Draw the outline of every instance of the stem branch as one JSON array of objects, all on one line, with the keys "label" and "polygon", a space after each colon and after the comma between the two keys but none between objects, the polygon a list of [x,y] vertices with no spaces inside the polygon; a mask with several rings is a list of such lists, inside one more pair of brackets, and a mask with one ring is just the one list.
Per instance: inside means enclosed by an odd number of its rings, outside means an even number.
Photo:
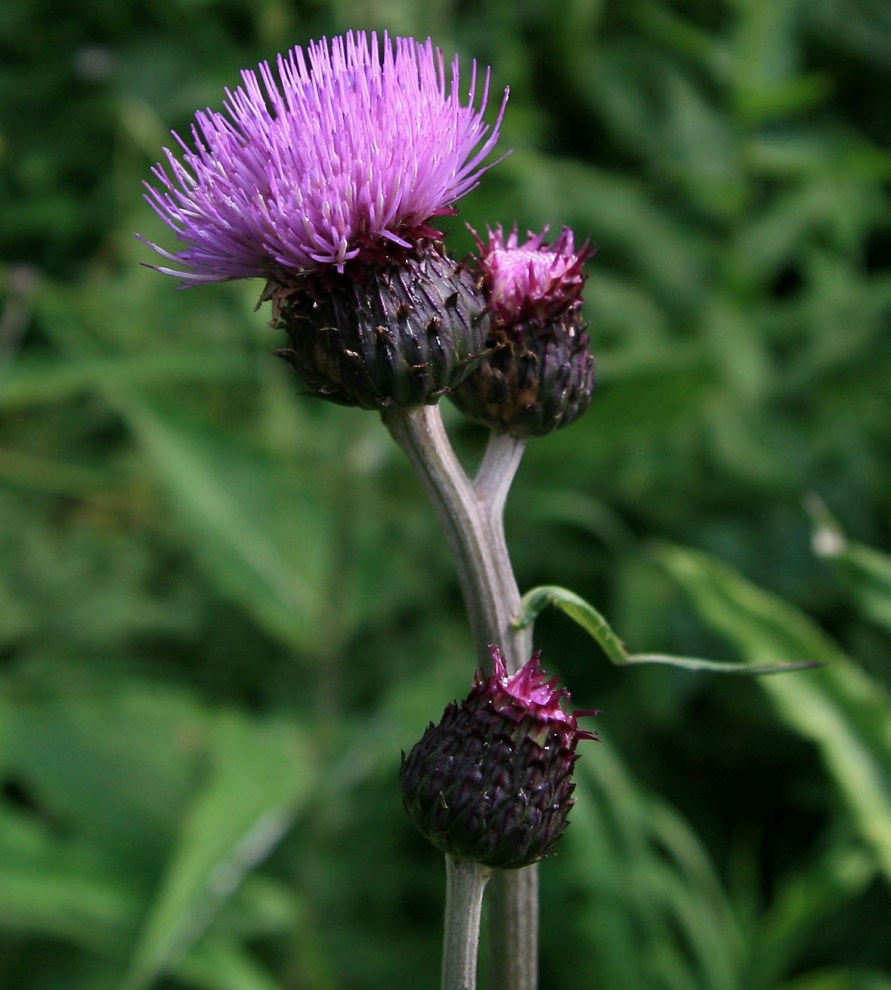
[{"label": "stem branch", "polygon": [[384,413],[383,418],[393,437],[409,458],[434,506],[455,559],[480,663],[489,666],[488,644],[496,643],[501,646],[512,673],[528,659],[529,630],[516,631],[511,624],[520,611],[520,597],[508,555],[503,532],[502,514],[507,492],[522,455],[522,443],[506,437],[494,437],[475,484],[470,481],[453,451],[437,406],[421,406],[402,411]]},{"label": "stem branch", "polygon": [[[523,456],[525,441],[493,433],[474,482],[470,481],[454,454],[437,405],[383,413],[384,422],[415,468],[435,508],[453,553],[475,642],[479,662],[489,668],[489,644],[500,644],[510,673],[515,673],[531,655],[532,629],[514,629],[513,621],[520,613],[521,601],[505,541],[503,511],[509,489]],[[496,872],[489,921],[491,941],[489,973],[491,990],[537,990],[538,942],[538,883],[537,864],[523,869]]]}]

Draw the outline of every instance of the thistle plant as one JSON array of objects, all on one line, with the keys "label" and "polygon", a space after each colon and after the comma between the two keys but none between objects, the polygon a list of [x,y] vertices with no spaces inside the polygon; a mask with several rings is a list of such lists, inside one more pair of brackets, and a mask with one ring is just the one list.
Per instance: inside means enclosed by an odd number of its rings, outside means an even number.
[{"label": "thistle plant", "polygon": [[[540,608],[553,603],[585,626],[615,663],[669,662],[688,667],[719,667],[706,661],[658,656],[629,656],[597,610],[559,586],[534,589],[521,599],[505,541],[502,510],[527,442],[570,424],[589,408],[594,387],[594,362],[582,313],[583,268],[594,252],[566,228],[549,244],[546,229],[521,241],[516,228],[493,227],[469,259],[453,259],[437,224],[497,161],[497,145],[508,93],[490,109],[490,73],[474,66],[463,82],[457,57],[449,63],[433,43],[358,32],[301,47],[243,74],[241,86],[225,92],[224,111],[199,110],[189,133],[153,169],[145,198],[181,243],[177,252],[146,241],[164,262],[150,267],[191,287],[245,277],[264,280],[259,300],[270,303],[272,324],[288,338],[279,352],[301,379],[303,392],[340,404],[377,411],[416,471],[439,517],[457,567],[481,669],[467,700],[450,706],[403,760],[401,783],[408,816],[446,857],[448,885],[443,971],[445,990],[473,990],[482,896],[489,880],[490,990],[535,990],[537,983],[537,862],[552,852],[567,826],[577,743],[594,737],[564,705],[569,695],[546,678],[532,649],[532,623]],[[472,479],[455,456],[437,405],[443,395],[490,431],[488,446]]]}]

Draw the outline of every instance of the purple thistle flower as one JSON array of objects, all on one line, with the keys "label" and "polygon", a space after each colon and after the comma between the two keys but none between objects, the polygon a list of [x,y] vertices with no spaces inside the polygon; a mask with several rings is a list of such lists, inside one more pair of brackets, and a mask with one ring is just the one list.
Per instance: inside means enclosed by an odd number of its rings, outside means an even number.
[{"label": "purple thistle flower", "polygon": [[152,169],[157,185],[146,184],[148,202],[187,247],[176,254],[146,241],[157,253],[177,267],[156,266],[158,271],[194,284],[260,276],[282,285],[295,284],[295,273],[329,267],[342,272],[349,261],[379,262],[392,249],[412,249],[419,241],[439,236],[429,223],[433,218],[455,212],[453,204],[478,184],[498,139],[507,90],[494,126],[482,120],[489,96],[489,69],[478,92],[476,63],[472,68],[466,102],[462,102],[457,56],[447,72],[444,55],[431,43],[352,31],[345,36],[316,42],[278,57],[275,71],[264,61],[256,71],[243,71],[241,87],[226,91],[225,112],[199,111],[191,128],[191,144],[175,133],[179,151],[165,150],[166,160]]},{"label": "purple thistle flower", "polygon": [[594,362],[582,313],[583,266],[595,254],[587,242],[576,249],[573,232],[567,227],[551,245],[545,241],[548,228],[520,243],[516,228],[506,237],[501,227],[490,230],[487,244],[476,234],[479,253],[477,262],[492,319],[487,341],[488,355],[451,395],[463,413],[499,432],[521,437],[544,435],[577,419],[589,407],[594,387]]},{"label": "purple thistle flower", "polygon": [[448,854],[498,868],[519,868],[550,855],[568,825],[568,814],[574,803],[572,776],[578,742],[598,736],[578,725],[578,717],[598,714],[594,711],[566,711],[569,693],[556,687],[556,679],[549,680],[540,665],[539,652],[515,675],[509,676],[499,647],[492,646],[493,675],[477,674],[471,692],[463,702],[448,705],[438,726],[432,724],[404,759],[400,774],[405,808],[414,825],[438,848]]}]

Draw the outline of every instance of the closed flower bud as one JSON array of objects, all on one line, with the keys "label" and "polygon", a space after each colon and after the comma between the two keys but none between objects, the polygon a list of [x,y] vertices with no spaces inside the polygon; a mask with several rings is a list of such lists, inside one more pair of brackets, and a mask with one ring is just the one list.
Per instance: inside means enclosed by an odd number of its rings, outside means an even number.
[{"label": "closed flower bud", "polygon": [[499,647],[491,646],[494,675],[477,674],[471,692],[463,702],[449,704],[438,726],[431,724],[419,742],[404,756],[400,776],[405,808],[412,821],[435,847],[453,856],[504,869],[524,867],[549,855],[567,827],[574,786],[572,779],[578,741],[597,738],[594,733],[580,728],[576,717],[597,714],[593,711],[567,712],[561,702],[570,700],[567,690],[556,688],[556,679],[548,681],[537,652],[517,674],[509,677]]},{"label": "closed flower bud", "polygon": [[587,244],[576,250],[572,232],[567,227],[553,244],[545,244],[546,229],[520,245],[515,228],[506,239],[501,227],[490,232],[488,244],[477,238],[482,285],[493,317],[487,342],[488,356],[453,394],[454,401],[464,414],[496,431],[519,437],[540,436],[573,422],[589,407],[594,387],[594,362],[582,313],[583,264],[594,254]]}]

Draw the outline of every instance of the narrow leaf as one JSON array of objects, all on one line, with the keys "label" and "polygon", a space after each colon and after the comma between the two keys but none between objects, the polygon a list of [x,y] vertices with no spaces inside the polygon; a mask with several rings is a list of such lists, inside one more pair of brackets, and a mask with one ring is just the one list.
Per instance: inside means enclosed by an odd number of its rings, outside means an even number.
[{"label": "narrow leaf", "polygon": [[201,941],[178,968],[177,975],[191,986],[203,990],[281,990],[281,984],[268,975],[251,956],[236,942],[231,939],[208,937]]},{"label": "narrow leaf", "polygon": [[605,746],[579,760],[577,775],[577,800],[566,842],[570,873],[583,881],[578,893],[585,913],[583,930],[604,969],[597,986],[640,987],[653,985],[652,973],[659,973],[658,986],[675,990],[738,990],[738,970],[748,948],[709,855],[687,822],[635,779],[633,769],[623,764],[613,746]]},{"label": "narrow leaf", "polygon": [[515,622],[516,628],[523,629],[531,625],[542,611],[549,605],[556,607],[579,625],[598,643],[612,663],[618,666],[649,664],[668,665],[692,671],[704,671],[748,675],[774,674],[813,667],[818,662],[809,660],[783,663],[735,664],[704,659],[660,654],[630,654],[601,613],[586,601],[567,589],[557,586],[538,586],[523,596],[520,616]]},{"label": "narrow leaf", "polygon": [[792,678],[771,678],[761,682],[788,726],[819,746],[825,765],[862,836],[872,848],[885,874],[891,878],[891,700],[884,689],[836,647],[810,619],[782,600],[758,588],[724,564],[704,554],[665,544],[657,552],[658,561],[689,595],[702,619],[736,646],[742,655],[754,663],[775,655],[808,655],[825,662],[824,666]]},{"label": "narrow leaf", "polygon": [[240,353],[205,349],[190,351],[181,349],[110,357],[78,357],[52,361],[22,358],[5,371],[0,381],[0,409],[13,410],[67,401],[85,392],[91,392],[112,381],[116,388],[128,391],[135,387],[163,384],[242,380],[249,376],[249,367]]},{"label": "narrow leaf", "polygon": [[103,860],[100,850],[73,843],[55,834],[34,816],[20,816],[0,808],[0,927],[5,931],[50,938],[106,954],[117,951],[138,908],[137,894],[124,876],[115,873],[112,863]]}]

